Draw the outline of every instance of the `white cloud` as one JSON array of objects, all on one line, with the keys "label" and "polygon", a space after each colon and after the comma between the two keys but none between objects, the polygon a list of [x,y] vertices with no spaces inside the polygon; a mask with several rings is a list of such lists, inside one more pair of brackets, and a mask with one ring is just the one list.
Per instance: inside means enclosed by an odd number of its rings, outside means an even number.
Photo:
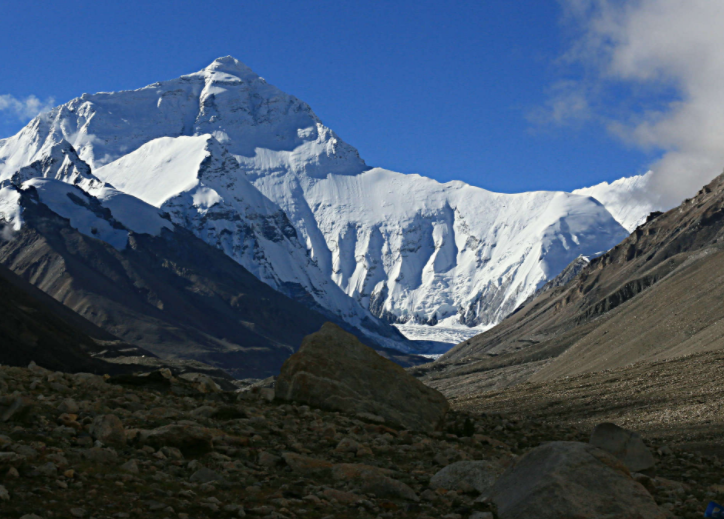
[{"label": "white cloud", "polygon": [[[576,106],[595,107],[595,117],[626,142],[643,148],[663,150],[661,158],[653,165],[652,194],[659,197],[663,206],[673,206],[694,192],[724,169],[724,1],[717,0],[561,0],[564,10],[564,21],[573,34],[570,47],[561,61],[577,71],[580,79],[566,88],[575,94],[572,114],[578,113]],[[556,103],[566,103],[567,98],[554,93],[548,106],[553,122],[556,113],[566,115],[566,108],[556,110]],[[610,102],[610,96],[619,95],[618,104]],[[628,92],[626,100],[620,99],[621,92]]]},{"label": "white cloud", "polygon": [[12,226],[8,224],[9,225],[4,225],[0,226],[0,241],[12,241],[14,238],[15,232]]},{"label": "white cloud", "polygon": [[0,95],[0,112],[4,112],[15,118],[19,119],[22,123],[31,119],[41,113],[50,110],[54,105],[55,101],[53,97],[48,98],[43,102],[35,96],[31,95],[23,99],[19,99],[9,94]]},{"label": "white cloud", "polygon": [[593,111],[589,101],[589,96],[581,83],[569,80],[561,80],[550,87],[547,92],[548,96],[545,106],[532,110],[528,115],[528,120],[535,125],[570,125],[588,121],[593,115]]}]

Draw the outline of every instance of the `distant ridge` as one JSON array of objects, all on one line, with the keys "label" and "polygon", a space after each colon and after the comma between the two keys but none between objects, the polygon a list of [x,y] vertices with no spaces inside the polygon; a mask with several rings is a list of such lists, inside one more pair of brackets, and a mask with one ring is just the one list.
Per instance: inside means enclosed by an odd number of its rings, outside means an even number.
[{"label": "distant ridge", "polygon": [[418,373],[439,388],[446,387],[457,394],[497,388],[527,380],[538,381],[621,367],[637,362],[656,361],[695,353],[722,349],[724,345],[724,253],[724,174],[706,186],[693,198],[665,213],[654,213],[625,240],[604,255],[594,259],[566,284],[543,292],[493,329],[460,344],[443,356],[437,365],[422,368]]}]

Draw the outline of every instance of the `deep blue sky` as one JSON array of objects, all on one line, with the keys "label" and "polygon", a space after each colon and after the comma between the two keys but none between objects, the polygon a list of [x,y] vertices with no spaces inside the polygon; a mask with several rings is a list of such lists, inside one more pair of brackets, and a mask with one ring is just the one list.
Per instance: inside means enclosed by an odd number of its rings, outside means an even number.
[{"label": "deep blue sky", "polygon": [[[58,105],[85,92],[128,90],[202,69],[217,57],[230,54],[244,62],[271,83],[309,103],[321,119],[358,150],[369,165],[422,174],[444,181],[459,179],[494,191],[514,192],[538,189],[571,189],[642,172],[653,158],[626,146],[596,124],[559,128],[533,128],[526,115],[545,103],[548,86],[570,74],[555,63],[567,45],[557,2],[495,0],[463,2],[410,0],[388,2],[366,1],[147,1],[126,0],[122,2],[4,2],[0,14],[0,95],[54,97]],[[18,119],[0,111],[0,138],[16,133],[23,125]]]}]

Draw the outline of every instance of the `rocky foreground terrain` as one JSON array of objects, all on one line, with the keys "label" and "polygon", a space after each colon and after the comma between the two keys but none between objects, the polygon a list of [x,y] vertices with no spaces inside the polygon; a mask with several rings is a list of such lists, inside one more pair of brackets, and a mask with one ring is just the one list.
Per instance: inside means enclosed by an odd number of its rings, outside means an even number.
[{"label": "rocky foreground terrain", "polygon": [[[638,464],[634,473],[629,458],[612,456],[587,443],[592,428],[531,414],[522,417],[505,408],[506,413],[456,410],[388,360],[367,362],[360,343],[322,374],[305,361],[323,352],[334,353],[335,344],[351,340],[349,335],[329,325],[306,341],[285,367],[275,385],[286,393],[280,396],[267,380],[235,393],[224,391],[203,374],[175,376],[167,369],[141,375],[104,376],[53,372],[32,364],[28,368],[0,366],[0,516],[16,519],[109,518],[199,519],[233,517],[286,518],[408,518],[483,519],[517,517],[534,509],[539,517],[597,517],[606,509],[610,517],[635,518],[700,517],[709,499],[723,498],[722,463],[715,454],[702,454],[684,446],[650,442],[651,455],[635,434],[625,448],[656,463],[653,468]],[[372,378],[391,395],[407,394],[410,401],[397,406],[374,391],[367,393]],[[401,426],[418,408],[417,431]],[[327,411],[306,404],[322,398]],[[344,366],[356,366],[357,371],[344,378]],[[329,410],[349,402],[349,412]],[[570,507],[590,507],[587,513]]]}]

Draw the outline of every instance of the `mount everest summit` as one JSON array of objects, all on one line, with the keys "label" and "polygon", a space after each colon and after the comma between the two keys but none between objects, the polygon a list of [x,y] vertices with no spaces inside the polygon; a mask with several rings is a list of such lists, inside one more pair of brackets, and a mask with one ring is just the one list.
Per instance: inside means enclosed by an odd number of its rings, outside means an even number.
[{"label": "mount everest summit", "polygon": [[[500,195],[460,182],[439,183],[424,177],[368,167],[356,150],[323,124],[307,104],[277,89],[234,58],[225,56],[199,72],[132,91],[84,95],[35,118],[18,134],[0,142],[0,217],[18,230],[24,225],[17,204],[18,192],[41,178],[74,185],[96,200],[124,227],[151,234],[177,225],[222,251],[267,284],[293,298],[343,319],[388,346],[410,350],[409,343],[387,332],[387,323],[415,323],[433,325],[442,322],[481,327],[495,325],[578,256],[594,256],[613,247],[628,235],[628,229],[648,208],[617,207],[618,222],[609,210],[620,197],[602,203],[588,195],[597,193],[536,192]],[[74,220],[64,196],[48,204],[80,231],[120,248],[126,247],[122,231]]]}]

